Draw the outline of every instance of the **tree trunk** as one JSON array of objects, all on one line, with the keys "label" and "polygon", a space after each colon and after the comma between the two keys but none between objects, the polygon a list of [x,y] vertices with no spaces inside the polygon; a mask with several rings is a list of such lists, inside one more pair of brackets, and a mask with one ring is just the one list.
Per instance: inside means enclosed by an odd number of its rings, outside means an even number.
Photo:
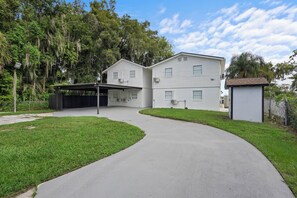
[{"label": "tree trunk", "polygon": [[43,93],[45,93],[45,87],[46,81],[46,77],[44,75],[43,80]]},{"label": "tree trunk", "polygon": [[17,78],[16,69],[14,69],[14,73],[13,86],[13,101],[14,107],[13,111],[16,112],[16,90]]}]

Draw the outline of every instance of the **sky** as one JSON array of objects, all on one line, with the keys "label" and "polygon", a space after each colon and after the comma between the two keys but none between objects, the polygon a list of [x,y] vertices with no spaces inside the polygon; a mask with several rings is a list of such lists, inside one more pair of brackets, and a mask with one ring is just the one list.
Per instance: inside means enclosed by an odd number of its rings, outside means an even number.
[{"label": "sky", "polygon": [[[250,1],[220,0],[210,0],[206,1],[194,0],[178,0],[174,1],[166,0],[117,0],[116,11],[120,16],[126,14],[141,21],[150,21],[152,30],[158,30],[159,34],[166,37],[172,45],[175,53],[183,51],[188,52],[222,56],[226,58],[227,66],[230,62],[230,58],[234,55],[247,51],[264,57],[267,62],[271,61],[274,64],[279,62],[288,61],[289,57],[294,49],[297,49],[297,0],[257,0]],[[88,4],[87,0],[84,1]]]},{"label": "sky", "polygon": [[[293,50],[297,49],[297,0],[254,0],[246,1],[224,0],[207,0],[209,1],[195,0],[117,0],[116,11],[120,16],[127,14],[136,19],[142,22],[146,20],[151,23],[151,29],[158,31],[159,35],[166,37],[172,45],[175,53],[183,51],[185,52],[198,53],[217,56],[221,56],[226,58],[226,68],[229,66],[231,57],[239,54],[243,52],[251,52],[255,54],[263,56],[266,62],[271,62],[274,64],[281,62],[288,61]],[[87,5],[89,0],[83,0]]]}]

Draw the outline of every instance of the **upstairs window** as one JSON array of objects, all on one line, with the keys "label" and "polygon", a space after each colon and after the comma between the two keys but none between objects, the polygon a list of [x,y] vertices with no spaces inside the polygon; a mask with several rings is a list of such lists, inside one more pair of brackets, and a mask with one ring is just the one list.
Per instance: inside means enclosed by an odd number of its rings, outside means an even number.
[{"label": "upstairs window", "polygon": [[182,61],[182,57],[178,57],[178,62],[181,62]]},{"label": "upstairs window", "polygon": [[173,98],[173,92],[171,91],[165,91],[165,100],[172,100]]},{"label": "upstairs window", "polygon": [[113,72],[113,79],[118,79],[118,72]]},{"label": "upstairs window", "polygon": [[130,78],[135,78],[135,70],[131,70],[130,73]]},{"label": "upstairs window", "polygon": [[183,61],[187,61],[187,57],[183,57]]},{"label": "upstairs window", "polygon": [[172,76],[172,68],[165,68],[165,77],[167,78],[171,78]]},{"label": "upstairs window", "polygon": [[194,65],[193,68],[193,75],[196,76],[202,75],[202,65]]},{"label": "upstairs window", "polygon": [[193,100],[202,100],[202,91],[200,90],[194,90],[193,93]]}]

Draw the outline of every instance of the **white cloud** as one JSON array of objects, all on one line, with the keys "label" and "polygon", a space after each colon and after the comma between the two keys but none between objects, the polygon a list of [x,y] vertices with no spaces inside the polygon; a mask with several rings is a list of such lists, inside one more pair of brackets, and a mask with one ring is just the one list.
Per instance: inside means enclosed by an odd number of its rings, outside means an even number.
[{"label": "white cloud", "polygon": [[186,19],[182,21],[179,18],[179,14],[176,14],[171,17],[173,18],[166,18],[161,21],[159,25],[160,27],[160,28],[159,32],[162,34],[167,34],[165,33],[173,34],[177,34],[185,32],[187,29],[187,28],[191,27],[192,22],[190,20]]},{"label": "white cloud", "polygon": [[231,16],[237,13],[238,13],[238,4],[234,4],[234,5],[228,8],[224,8],[219,11],[218,13],[220,13],[224,15],[225,16]]},{"label": "white cloud", "polygon": [[280,5],[282,2],[282,0],[264,0],[259,3],[263,4],[267,4],[271,6],[273,6]]},{"label": "white cloud", "polygon": [[[243,9],[237,4],[234,5],[229,8],[224,8],[218,11],[216,16],[204,22],[195,31],[195,29],[191,32],[185,32],[172,40],[177,51],[188,51],[223,56],[227,59],[227,63],[229,62],[232,55],[238,54],[247,51],[263,56],[266,61],[271,61],[274,63],[281,62],[288,59],[293,50],[297,48],[297,5],[291,5],[291,6],[279,3],[278,6],[270,7],[265,9],[261,8],[257,8],[253,6]],[[271,5],[276,5],[276,1],[266,0],[265,3]],[[162,31],[166,33],[171,31]],[[178,16],[174,19],[178,20]]]},{"label": "white cloud", "polygon": [[180,28],[183,28],[181,29],[186,28],[187,28],[191,26],[191,21],[186,19],[187,20],[185,20],[181,23]]},{"label": "white cloud", "polygon": [[165,13],[167,9],[165,7],[161,7],[159,10],[159,14],[161,14]]}]

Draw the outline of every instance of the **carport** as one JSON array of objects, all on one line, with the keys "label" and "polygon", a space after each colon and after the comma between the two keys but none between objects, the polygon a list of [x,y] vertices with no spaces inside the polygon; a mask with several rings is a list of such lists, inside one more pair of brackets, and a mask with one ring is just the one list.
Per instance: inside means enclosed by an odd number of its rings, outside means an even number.
[{"label": "carport", "polygon": [[[54,86],[55,91],[55,95],[51,96],[49,99],[49,105],[51,109],[60,110],[64,108],[75,108],[86,107],[97,106],[97,115],[99,112],[100,106],[108,106],[108,90],[115,89],[121,90],[130,89],[143,89],[139,87],[119,85],[100,83],[83,83],[81,84],[59,85]],[[97,95],[86,95],[88,96],[80,95],[67,95],[62,91],[92,92]]]}]

